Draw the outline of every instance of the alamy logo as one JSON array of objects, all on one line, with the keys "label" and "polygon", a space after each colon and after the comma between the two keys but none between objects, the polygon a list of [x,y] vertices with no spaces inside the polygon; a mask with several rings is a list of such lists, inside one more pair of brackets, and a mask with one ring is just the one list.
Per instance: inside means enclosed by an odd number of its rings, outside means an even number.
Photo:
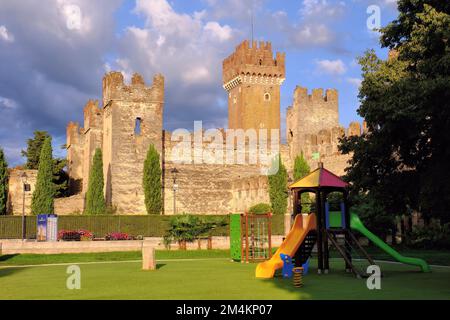
[{"label": "alamy logo", "polygon": [[369,14],[369,16],[367,20],[367,28],[372,31],[376,31],[381,28],[381,10],[379,6],[376,5],[372,5],[367,8],[367,14]]},{"label": "alamy logo", "polygon": [[66,273],[70,275],[69,276],[66,281],[66,285],[67,289],[72,290],[77,289],[81,289],[81,270],[79,266],[77,265],[71,265],[67,267]]},{"label": "alamy logo", "polygon": [[269,175],[273,175],[277,173],[279,169],[280,138],[279,133],[279,129],[249,129],[245,130],[241,129],[228,129],[226,130],[214,129],[203,130],[202,121],[194,121],[194,134],[185,129],[176,129],[171,136],[171,140],[174,144],[171,153],[171,161],[176,164],[204,164],[227,165],[259,165],[261,174]]},{"label": "alamy logo", "polygon": [[380,290],[381,288],[381,271],[379,266],[377,265],[370,265],[367,269],[367,274],[371,274],[370,275],[367,280],[366,284],[368,289],[371,290]]}]

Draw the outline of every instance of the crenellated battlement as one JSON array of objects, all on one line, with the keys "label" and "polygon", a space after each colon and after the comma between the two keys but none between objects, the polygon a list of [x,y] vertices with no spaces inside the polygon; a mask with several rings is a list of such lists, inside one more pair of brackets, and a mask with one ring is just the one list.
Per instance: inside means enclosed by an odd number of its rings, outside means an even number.
[{"label": "crenellated battlement", "polygon": [[285,54],[283,53],[277,52],[274,59],[271,42],[260,41],[258,46],[257,41],[253,41],[251,47],[248,40],[244,40],[241,44],[237,46],[235,52],[223,61],[223,80],[224,86],[229,82],[239,76],[272,78],[285,80]]},{"label": "crenellated battlement", "polygon": [[146,86],[144,79],[141,75],[136,73],[132,76],[130,84],[125,83],[123,74],[120,72],[108,72],[103,79],[103,105],[105,106],[112,100],[120,100],[138,102],[164,102],[164,77],[160,74],[154,75],[152,84],[150,86]]},{"label": "crenellated battlement", "polygon": [[321,88],[313,89],[311,94],[308,94],[308,89],[304,87],[297,86],[294,92],[294,106],[297,105],[314,106],[314,104],[318,104],[328,106],[332,108],[337,108],[338,102],[338,91],[335,89],[327,89],[324,96],[324,89]]},{"label": "crenellated battlement", "polygon": [[103,110],[99,108],[99,101],[97,100],[89,100],[86,104],[83,110],[84,114],[84,126],[85,130],[88,130],[92,128],[97,128],[101,129],[102,128],[103,118]]},{"label": "crenellated battlement", "polygon": [[69,122],[66,128],[66,143],[67,149],[70,145],[74,144],[78,144],[83,141],[82,140],[82,134],[84,130],[85,129],[81,128],[78,122],[71,122],[73,121]]}]

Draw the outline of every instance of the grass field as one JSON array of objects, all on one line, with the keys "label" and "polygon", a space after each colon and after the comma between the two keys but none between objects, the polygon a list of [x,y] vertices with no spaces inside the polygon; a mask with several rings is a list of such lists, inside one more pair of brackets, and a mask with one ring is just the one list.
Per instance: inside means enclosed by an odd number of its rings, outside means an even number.
[{"label": "grass field", "polygon": [[[294,288],[291,280],[286,280],[278,277],[271,280],[261,280],[253,278],[256,265],[231,262],[228,258],[228,251],[212,250],[214,251],[157,251],[158,271],[141,271],[140,253],[134,252],[95,254],[29,255],[4,256],[0,257],[0,299],[184,299],[357,299],[450,299],[450,268],[436,267],[428,274],[421,273],[414,267],[388,263],[380,263],[384,276],[382,280],[382,289],[371,291],[367,289],[365,280],[361,280],[343,272],[343,262],[339,259],[332,259],[332,272],[327,275],[317,275],[314,268],[315,260],[311,264],[311,272],[304,280],[305,286],[301,289]],[[81,269],[81,290],[66,289],[67,267],[64,263],[77,263]]]}]

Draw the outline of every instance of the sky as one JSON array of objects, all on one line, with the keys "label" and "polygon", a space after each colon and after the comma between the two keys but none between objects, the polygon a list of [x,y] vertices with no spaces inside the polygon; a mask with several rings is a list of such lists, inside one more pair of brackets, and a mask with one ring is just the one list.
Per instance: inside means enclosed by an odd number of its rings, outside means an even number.
[{"label": "sky", "polygon": [[164,128],[171,131],[178,128],[192,129],[194,121],[202,120],[205,128],[227,127],[227,96],[222,86],[222,60],[232,53],[239,43],[252,37],[251,19],[253,15],[253,36],[256,41],[271,41],[273,50],[286,53],[286,80],[281,89],[281,107],[282,131],[284,131],[286,107],[291,106],[295,87],[339,89],[340,122],[346,128],[351,121],[361,121],[356,111],[359,105],[358,90],[361,80],[361,70],[356,59],[369,49],[375,49],[380,58],[387,58],[387,50],[379,47],[379,33],[368,28],[367,22],[373,12],[367,9],[373,4],[379,8],[381,27],[397,17],[396,0],[210,0],[19,0],[0,0],[0,146],[5,152],[9,165],[14,166],[24,163],[21,151],[35,130],[45,130],[51,133],[53,140],[54,156],[66,156],[61,146],[66,142],[65,129],[69,121],[83,122],[83,107],[89,99],[102,99],[102,78],[105,73],[114,70],[123,72],[127,80],[135,72],[142,74],[149,85],[156,72],[165,75],[166,93],[164,116]]}]

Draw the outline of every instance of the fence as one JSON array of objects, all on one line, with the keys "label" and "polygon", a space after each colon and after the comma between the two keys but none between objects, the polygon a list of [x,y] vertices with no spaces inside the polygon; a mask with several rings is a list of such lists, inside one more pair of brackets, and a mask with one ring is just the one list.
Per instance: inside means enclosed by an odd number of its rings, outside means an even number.
[{"label": "fence", "polygon": [[[122,232],[133,236],[154,237],[162,237],[169,227],[170,220],[175,216],[147,215],[134,216],[116,215],[104,215],[88,216],[79,215],[75,216],[58,216],[58,230],[76,230],[83,229],[94,233],[95,237],[104,237],[106,234],[114,232]],[[0,239],[20,239],[22,236],[22,216],[0,216]],[[229,215],[203,215],[202,217],[208,221],[225,221],[228,225],[219,227],[212,231],[213,236],[229,236]],[[27,239],[36,239],[36,216],[25,216],[25,230]],[[272,219],[272,234],[277,235],[284,235],[284,217],[281,215],[274,215]]]}]

